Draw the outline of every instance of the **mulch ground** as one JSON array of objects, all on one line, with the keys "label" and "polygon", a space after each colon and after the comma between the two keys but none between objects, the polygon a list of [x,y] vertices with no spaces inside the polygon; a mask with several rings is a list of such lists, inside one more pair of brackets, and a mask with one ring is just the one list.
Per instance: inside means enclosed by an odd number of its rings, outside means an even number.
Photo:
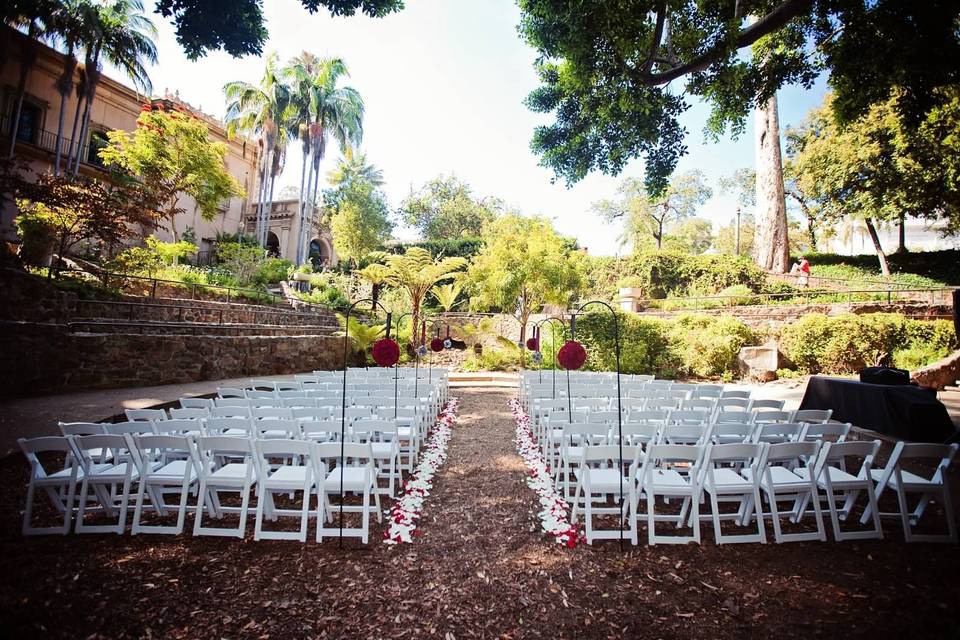
[{"label": "mulch ground", "polygon": [[701,546],[640,546],[621,551],[616,541],[565,550],[540,532],[534,494],[524,483],[525,471],[513,445],[514,427],[503,392],[461,392],[461,411],[444,468],[438,475],[414,544],[390,546],[379,543],[382,525],[374,527],[368,547],[351,540],[341,547],[333,540],[309,543],[158,536],[75,535],[25,539],[19,533],[27,470],[21,455],[3,460],[0,472],[0,628],[4,637],[357,638],[681,637],[856,636],[956,636],[960,630],[955,611],[960,598],[960,549],[952,545],[904,544],[897,522],[885,522],[885,541],[715,546],[708,526]]}]

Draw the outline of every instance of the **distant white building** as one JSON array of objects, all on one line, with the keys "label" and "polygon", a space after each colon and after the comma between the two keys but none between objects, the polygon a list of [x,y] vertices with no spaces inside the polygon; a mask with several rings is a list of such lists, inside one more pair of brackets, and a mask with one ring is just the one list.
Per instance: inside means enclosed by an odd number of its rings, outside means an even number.
[{"label": "distant white building", "polygon": [[[818,251],[843,255],[854,255],[871,254],[875,252],[874,246],[866,227],[862,222],[857,221],[836,228],[833,236],[818,242]],[[960,249],[960,236],[943,237],[939,225],[921,220],[911,219],[906,222],[905,235],[905,243],[908,250],[915,251],[927,251]],[[888,224],[878,228],[881,245],[886,252],[895,252],[898,246],[900,229],[898,224]]]}]

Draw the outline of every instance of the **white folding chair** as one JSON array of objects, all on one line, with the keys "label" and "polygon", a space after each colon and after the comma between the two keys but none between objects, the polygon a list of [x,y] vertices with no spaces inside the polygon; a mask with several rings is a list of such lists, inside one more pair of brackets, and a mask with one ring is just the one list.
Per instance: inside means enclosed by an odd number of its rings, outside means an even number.
[{"label": "white folding chair", "polygon": [[785,402],[783,400],[769,399],[753,399],[750,408],[755,411],[760,410],[765,410],[782,411]]},{"label": "white folding chair", "polygon": [[[703,453],[703,447],[696,445],[653,444],[648,447],[639,472],[640,481],[635,500],[639,501],[641,494],[646,497],[647,511],[648,543],[684,544],[690,542],[700,543],[699,496],[698,478],[700,461]],[[678,530],[689,522],[693,532],[690,536],[656,534],[655,522],[675,522]],[[680,498],[682,502],[679,514],[656,514],[656,504],[658,496],[669,499]],[[638,514],[638,504],[633,504],[632,512]]]},{"label": "white folding chair", "polygon": [[329,420],[333,419],[332,410],[328,407],[300,407],[292,409],[292,415],[293,419],[300,421],[306,420],[317,421]]},{"label": "white folding chair", "polygon": [[[395,497],[395,485],[402,481],[401,472],[401,458],[399,428],[393,420],[357,420],[351,427],[353,441],[370,443],[375,466],[377,470],[377,482],[376,491],[391,498]],[[379,479],[386,479],[388,487],[379,487]]]},{"label": "white folding chair", "polygon": [[210,417],[210,408],[171,408],[169,411],[169,415],[170,419],[183,419],[198,420]]},{"label": "white folding chair", "polygon": [[[196,484],[199,476],[199,464],[191,439],[182,435],[133,435],[132,439],[138,454],[140,476],[132,526],[132,534],[146,533],[179,535],[183,532],[189,494]],[[145,497],[149,497],[151,509],[160,517],[165,517],[172,509],[177,515],[176,525],[143,525],[142,520]],[[179,503],[173,504],[166,503],[165,494],[179,492]],[[155,470],[152,461],[158,461],[159,465]]]},{"label": "white folding chair", "polygon": [[[872,441],[848,441],[840,443],[824,443],[814,469],[818,487],[825,491],[835,538],[839,541],[844,540],[882,538],[883,536],[871,472],[873,460],[880,446],[880,440]],[[846,521],[852,511],[861,491],[867,494],[867,507],[872,511],[873,529],[853,531],[843,531],[839,522]],[[848,471],[847,458],[862,458],[862,463],[856,476]],[[795,470],[798,475],[805,476],[808,470],[802,467]],[[838,496],[845,502],[841,508],[836,507]]]},{"label": "white folding chair", "polygon": [[827,423],[831,418],[833,409],[820,410],[814,409],[809,409],[807,410],[798,410],[794,412],[793,421],[797,422],[812,423]]},{"label": "white folding chair", "polygon": [[[897,443],[884,469],[871,469],[871,476],[876,483],[875,493],[877,502],[886,488],[897,492],[899,511],[891,513],[879,513],[881,517],[900,517],[906,542],[959,542],[949,483],[949,467],[958,450],[958,444],[901,443]],[[947,523],[947,534],[914,534],[914,527],[921,519],[928,506],[937,498],[941,500]],[[911,471],[904,468],[903,462],[919,460],[937,461],[929,477],[920,474],[918,463],[911,464]],[[908,496],[911,492],[922,494],[916,506],[911,512],[908,505]],[[868,506],[860,520],[864,525],[872,515]]]},{"label": "white folding chair", "polygon": [[293,420],[294,418],[293,410],[285,407],[254,407],[251,412],[252,416],[255,420],[278,419]]},{"label": "white folding chair", "polygon": [[166,420],[168,417],[166,411],[162,409],[126,409],[124,413],[128,421],[155,421]]},{"label": "white folding chair", "polygon": [[226,398],[219,398],[215,400],[215,407],[241,407],[249,409],[252,406],[251,401],[243,397],[228,397]]},{"label": "white folding chair", "polygon": [[[760,471],[764,465],[766,445],[753,443],[743,444],[709,444],[703,458],[698,487],[709,495],[712,512],[707,517],[712,519],[716,544],[733,543],[766,542],[766,534],[761,513],[757,514],[757,533],[745,534],[724,534],[721,527],[721,520],[734,520],[741,524],[749,523],[755,506],[760,506]],[[728,502],[732,498],[740,504],[737,513],[720,513],[720,501]]]},{"label": "white folding chair", "polygon": [[[247,437],[205,436],[198,439],[196,448],[199,461],[200,479],[197,504],[193,532],[194,536],[221,536],[243,538],[249,509],[250,490],[259,480],[258,458],[253,452],[253,441]],[[239,517],[239,525],[233,528],[213,527],[203,527],[202,520],[205,510],[209,510],[211,516],[218,519],[227,513],[236,513]],[[218,494],[225,491],[238,493],[242,504],[238,507],[229,507],[221,505]]]},{"label": "white folding chair", "polygon": [[[571,524],[576,524],[581,506],[581,494],[587,543],[592,545],[594,540],[607,539],[619,539],[622,534],[621,526],[626,525],[625,537],[633,544],[637,545],[637,518],[629,517],[633,482],[636,475],[638,461],[642,451],[639,447],[610,445],[586,445],[579,448],[579,455],[574,470],[576,485],[572,498]],[[617,529],[600,529],[594,525],[593,515],[616,514],[621,517]],[[616,506],[602,506],[611,496]]]},{"label": "white folding chair", "polygon": [[800,441],[805,424],[800,422],[771,422],[767,423],[757,424],[753,437],[754,442],[761,443],[768,443],[772,444],[776,443],[795,442]]},{"label": "white folding chair", "polygon": [[807,423],[801,435],[801,441],[816,441],[845,442],[850,430],[852,426],[850,423],[842,423],[829,422],[825,423]]},{"label": "white folding chair", "polygon": [[349,439],[349,429],[342,429],[342,424],[339,419],[315,420],[301,419],[299,422],[303,438],[307,440],[318,442],[328,442],[339,441],[342,433],[346,434]]},{"label": "white folding chair", "polygon": [[[138,467],[141,463],[126,435],[114,434],[76,436],[71,439],[74,454],[80,462],[83,472],[75,529],[76,533],[124,533],[132,483],[139,479]],[[100,505],[99,510],[108,516],[117,518],[116,523],[107,525],[93,525],[85,523],[85,516],[88,509],[88,493],[92,490],[92,498]],[[112,461],[103,463],[91,452],[108,450],[112,452]]]},{"label": "white folding chair", "polygon": [[217,394],[218,398],[222,399],[227,398],[239,398],[241,399],[246,397],[243,389],[235,388],[217,388]]},{"label": "white folding chair", "polygon": [[104,423],[77,422],[69,423],[59,422],[58,426],[63,436],[80,435],[96,435],[105,433],[104,427]]},{"label": "white folding chair", "polygon": [[209,418],[203,422],[204,435],[208,436],[242,437],[251,438],[254,432],[252,421],[248,418],[240,417],[230,417],[226,418]]},{"label": "white folding chair", "polygon": [[721,397],[724,389],[723,385],[697,384],[693,394],[693,398],[704,399],[708,398],[711,399],[717,399]]},{"label": "white folding chair", "polygon": [[[185,436],[191,436],[196,437],[203,434],[203,420],[197,419],[191,419],[175,418],[167,420],[153,423],[154,432],[158,435]],[[136,435],[144,435],[142,434],[133,434]]]},{"label": "white folding chair", "polygon": [[[763,512],[759,504],[756,509],[757,517],[769,515],[773,524],[774,536],[777,543],[818,540],[823,542],[827,539],[820,502],[819,490],[816,482],[814,469],[821,447],[821,442],[785,442],[768,445],[765,464],[761,472],[760,487],[770,508],[769,514]],[[812,502],[816,527],[816,531],[783,534],[781,523],[781,512],[778,503],[784,501],[792,501],[793,505],[788,513],[790,522],[799,525],[804,515],[804,505]],[[798,475],[794,470],[798,463],[805,466],[806,472]],[[755,472],[751,469],[745,469],[745,474],[749,477]]]},{"label": "white folding chair", "polygon": [[795,422],[794,417],[794,412],[790,411],[774,410],[754,410],[754,421],[756,424],[775,423],[784,423]]},{"label": "white folding chair", "polygon": [[749,399],[751,396],[751,392],[748,390],[723,390],[721,394],[721,400],[734,398],[739,399]]},{"label": "white folding chair", "polygon": [[570,502],[573,498],[573,490],[576,486],[577,480],[574,470],[583,454],[583,447],[606,444],[609,433],[609,427],[605,424],[585,424],[565,424],[562,429],[559,456],[559,461],[555,468],[554,481],[555,486],[562,491],[566,500]]},{"label": "white folding chair", "polygon": [[[316,466],[313,456],[314,447],[312,443],[306,441],[286,440],[261,440],[256,443],[262,472],[258,485],[258,502],[256,510],[254,540],[269,539],[306,541],[311,499],[317,481],[316,474]],[[264,530],[263,521],[265,512],[270,521],[275,521],[281,516],[300,516],[300,529],[295,532]],[[300,509],[278,509],[274,502],[274,493],[284,493],[293,494],[302,491],[302,501]],[[274,465],[275,459],[290,460],[293,464]],[[319,496],[321,506],[323,496]]]},{"label": "white folding chair", "polygon": [[215,405],[214,399],[210,398],[188,397],[181,397],[179,400],[180,407],[184,409],[212,409]]},{"label": "white folding chair", "polygon": [[[379,495],[375,490],[376,474],[371,447],[367,444],[341,442],[343,443],[315,443],[315,454],[318,462],[322,462],[325,475],[319,485],[321,496],[316,538],[318,542],[322,542],[324,536],[332,536],[359,537],[365,545],[369,540],[369,524],[371,512],[375,514],[378,522],[382,521]],[[331,523],[335,512],[342,518],[344,513],[361,513],[361,527],[332,527],[324,525],[324,521]],[[361,498],[361,505],[347,505],[343,499],[348,493],[359,494]],[[330,504],[329,496],[344,494],[339,504]],[[338,524],[344,525],[341,519]]]},{"label": "white folding chair", "polygon": [[153,421],[129,421],[117,423],[103,423],[105,434],[120,435],[147,435],[156,433]]},{"label": "white folding chair", "polygon": [[751,402],[749,398],[720,398],[716,403],[715,412],[728,412],[732,411],[739,412],[747,412],[750,408]]},{"label": "white folding chair", "polygon": [[[71,437],[46,436],[33,438],[18,438],[18,444],[30,466],[30,476],[22,527],[23,536],[69,533],[73,516],[77,483],[82,481],[83,474],[70,442]],[[33,526],[32,520],[36,489],[41,489],[45,491],[54,507],[63,519],[59,526],[41,527]],[[64,454],[64,467],[50,472],[41,458],[50,454]]]},{"label": "white folding chair", "polygon": [[218,406],[210,410],[210,418],[214,419],[225,418],[244,419],[250,421],[252,414],[252,408],[248,406]]},{"label": "white folding chair", "polygon": [[291,419],[267,418],[253,421],[254,430],[253,437],[259,439],[298,439],[301,434],[301,430],[299,422]]}]

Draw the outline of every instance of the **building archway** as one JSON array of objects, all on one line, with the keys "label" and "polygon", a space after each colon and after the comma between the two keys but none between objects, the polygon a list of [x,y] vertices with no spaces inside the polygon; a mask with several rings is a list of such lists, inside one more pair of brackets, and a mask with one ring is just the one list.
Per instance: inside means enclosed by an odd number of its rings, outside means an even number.
[{"label": "building archway", "polygon": [[309,247],[309,260],[316,270],[331,265],[331,254],[330,249],[326,242],[322,239],[314,237],[310,242]]},{"label": "building archway", "polygon": [[267,236],[267,243],[266,247],[268,255],[271,257],[278,257],[281,255],[280,250],[280,242],[278,236],[271,231]]}]

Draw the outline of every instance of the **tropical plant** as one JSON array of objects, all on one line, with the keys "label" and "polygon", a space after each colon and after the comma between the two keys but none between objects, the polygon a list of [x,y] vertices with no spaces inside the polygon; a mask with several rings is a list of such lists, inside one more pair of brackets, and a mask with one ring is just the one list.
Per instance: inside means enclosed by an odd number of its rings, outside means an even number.
[{"label": "tropical plant", "polygon": [[179,239],[176,223],[176,216],[184,211],[179,202],[182,193],[193,197],[202,219],[211,220],[216,216],[223,201],[231,197],[243,195],[242,187],[227,170],[225,164],[226,147],[223,143],[211,141],[206,124],[185,112],[146,108],[138,117],[136,130],[131,133],[120,130],[108,132],[109,143],[100,151],[100,157],[108,164],[114,164],[138,178],[163,206],[164,213],[175,242]]},{"label": "tropical plant", "polygon": [[355,353],[362,354],[365,362],[367,361],[367,354],[371,346],[376,340],[380,338],[384,330],[383,324],[375,325],[366,325],[362,323],[355,317],[350,317],[348,323],[342,314],[337,316],[341,326],[341,330],[336,336],[343,337],[345,333],[354,349]]},{"label": "tropical plant", "polygon": [[353,87],[340,86],[341,80],[349,75],[346,64],[339,58],[319,58],[305,52],[292,61],[282,72],[291,96],[291,109],[284,124],[290,132],[301,139],[304,166],[301,171],[301,191],[299,217],[300,222],[295,260],[298,265],[308,259],[308,231],[314,218],[314,210],[319,192],[320,166],[326,152],[328,138],[332,137],[345,155],[362,141],[364,106],[360,95]]},{"label": "tropical plant", "polygon": [[257,173],[258,193],[255,200],[258,206],[255,228],[255,234],[260,245],[266,247],[271,205],[268,200],[270,178],[275,168],[274,161],[278,138],[288,133],[279,126],[289,105],[289,91],[280,79],[276,53],[271,53],[267,58],[261,79],[256,85],[241,81],[228,82],[223,88],[227,104],[225,120],[228,136],[233,137],[240,133],[257,136],[259,147],[259,164]]},{"label": "tropical plant", "polygon": [[146,63],[156,63],[157,53],[155,42],[158,34],[151,20],[143,14],[143,3],[139,0],[113,0],[105,4],[87,2],[79,3],[80,24],[79,28],[85,52],[83,110],[79,124],[79,133],[74,139],[77,143],[71,145],[72,159],[68,154],[68,168],[72,160],[72,173],[78,174],[83,152],[80,142],[88,136],[92,105],[102,77],[102,66],[104,61],[119,69],[148,95],[153,91],[146,69]]},{"label": "tropical plant", "polygon": [[356,265],[364,256],[381,247],[389,237],[392,227],[388,217],[388,206],[382,193],[369,183],[356,182],[350,185],[340,194],[340,198],[332,203],[330,209],[331,213],[330,224],[334,247],[340,257]]},{"label": "tropical plant", "polygon": [[454,278],[460,270],[467,266],[467,260],[457,257],[442,258],[434,260],[429,251],[414,246],[402,254],[383,254],[382,260],[387,270],[385,280],[388,285],[406,291],[409,298],[414,327],[420,324],[420,312],[424,298],[430,289],[438,283]]},{"label": "tropical plant", "polygon": [[[362,269],[356,272],[360,278],[371,284],[371,290],[372,308],[376,309],[381,289],[388,282],[390,271],[385,265],[377,263],[371,263]],[[376,259],[382,259],[383,254],[377,254]]]},{"label": "tropical plant", "polygon": [[457,283],[448,283],[450,284],[437,285],[432,288],[431,292],[440,307],[446,312],[451,312],[457,306],[462,287]]}]

